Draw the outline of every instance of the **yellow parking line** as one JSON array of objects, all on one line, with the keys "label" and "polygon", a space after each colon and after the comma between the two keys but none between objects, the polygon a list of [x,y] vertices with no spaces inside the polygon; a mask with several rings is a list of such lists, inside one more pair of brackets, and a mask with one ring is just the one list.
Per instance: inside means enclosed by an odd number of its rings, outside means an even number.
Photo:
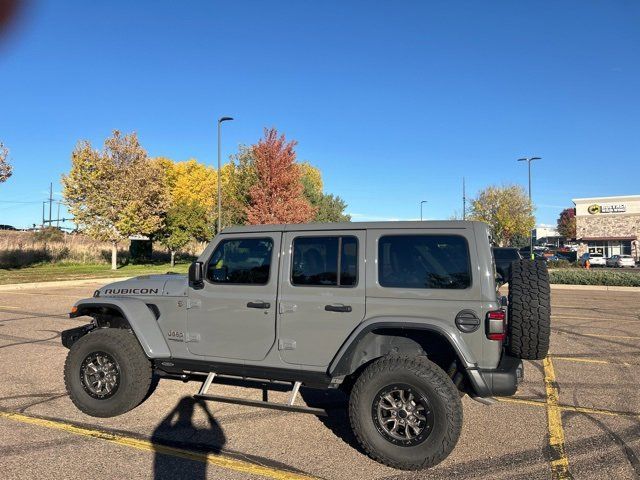
[{"label": "yellow parking line", "polygon": [[631,363],[623,362],[618,362],[606,360],[588,358],[580,357],[569,357],[565,356],[549,355],[551,357],[555,360],[560,360],[576,362],[582,363],[603,364],[609,364],[627,366],[631,366]]},{"label": "yellow parking line", "polygon": [[[640,418],[640,413],[616,411],[605,409],[584,407],[580,407],[572,405],[558,404],[558,408],[563,411],[569,411],[583,413],[603,415],[610,416],[623,417]],[[506,397],[495,398],[500,402],[505,403],[523,404],[538,407],[546,407],[546,402],[539,400],[533,400],[520,398]]]},{"label": "yellow parking line", "polygon": [[278,480],[310,480],[314,477],[278,469],[232,458],[228,456],[203,453],[161,445],[149,441],[80,426],[60,421],[52,420],[6,411],[0,410],[0,418],[5,418],[24,423],[52,429],[60,430],[73,434],[95,438],[119,445],[146,451],[156,452],[175,457],[198,461],[214,465],[221,468],[260,476]]},{"label": "yellow parking line", "polygon": [[543,361],[544,371],[544,379],[547,399],[546,403],[550,449],[552,458],[551,463],[551,468],[552,478],[558,480],[563,480],[572,478],[569,469],[568,459],[566,454],[564,433],[562,424],[561,411],[558,405],[558,393],[556,385],[556,380],[552,362],[550,358],[546,357]]},{"label": "yellow parking line", "polygon": [[21,307],[12,306],[8,306],[0,305],[0,309],[18,309]]}]

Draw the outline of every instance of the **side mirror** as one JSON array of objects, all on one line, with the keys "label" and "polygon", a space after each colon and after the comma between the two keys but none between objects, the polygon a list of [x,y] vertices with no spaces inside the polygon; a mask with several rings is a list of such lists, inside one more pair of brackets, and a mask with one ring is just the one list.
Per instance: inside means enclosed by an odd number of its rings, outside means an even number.
[{"label": "side mirror", "polygon": [[204,284],[203,275],[203,263],[196,261],[191,264],[188,274],[189,286],[195,289],[199,289],[203,288]]}]

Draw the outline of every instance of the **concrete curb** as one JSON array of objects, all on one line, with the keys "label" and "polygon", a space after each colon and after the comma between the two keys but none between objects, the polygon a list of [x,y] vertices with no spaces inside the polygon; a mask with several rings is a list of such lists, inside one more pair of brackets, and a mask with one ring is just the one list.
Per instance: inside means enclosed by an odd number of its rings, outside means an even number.
[{"label": "concrete curb", "polygon": [[134,277],[108,277],[106,278],[91,278],[74,280],[54,281],[31,283],[10,284],[0,285],[0,292],[5,291],[11,291],[27,289],[31,289],[72,286],[81,286],[96,283],[103,283],[126,280]]},{"label": "concrete curb", "polygon": [[583,285],[561,284],[551,284],[551,290],[579,290],[602,291],[631,292],[640,293],[640,287],[616,286],[590,285]]}]

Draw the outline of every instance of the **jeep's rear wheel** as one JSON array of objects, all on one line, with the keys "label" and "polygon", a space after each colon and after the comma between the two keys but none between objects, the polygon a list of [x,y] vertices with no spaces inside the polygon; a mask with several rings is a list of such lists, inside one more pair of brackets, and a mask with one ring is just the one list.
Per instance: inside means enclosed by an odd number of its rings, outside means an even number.
[{"label": "jeep's rear wheel", "polygon": [[550,299],[550,287],[547,267],[545,261],[524,259],[512,262],[509,282],[508,305],[509,312],[508,319],[508,347],[510,354],[520,359],[533,360],[540,360],[545,358],[549,350],[550,336],[550,314],[551,310]]},{"label": "jeep's rear wheel", "polygon": [[356,381],[350,396],[349,413],[352,428],[361,446],[371,458],[391,467],[406,470],[418,470],[436,465],[449,455],[458,441],[462,424],[462,406],[457,389],[445,372],[425,357],[390,356],[378,360],[365,369]]},{"label": "jeep's rear wheel", "polygon": [[150,390],[152,377],[152,367],[133,333],[129,330],[106,328],[93,331],[82,337],[72,345],[65,363],[65,383],[67,391],[72,401],[82,412],[95,417],[110,417],[122,414],[134,408],[144,400]]}]

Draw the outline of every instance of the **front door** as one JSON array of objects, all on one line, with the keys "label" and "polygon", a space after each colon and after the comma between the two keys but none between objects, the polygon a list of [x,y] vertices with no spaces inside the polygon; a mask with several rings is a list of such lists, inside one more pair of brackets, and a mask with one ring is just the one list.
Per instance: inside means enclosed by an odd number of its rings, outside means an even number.
[{"label": "front door", "polygon": [[365,316],[365,268],[364,257],[366,236],[365,231],[341,231],[303,232],[286,232],[283,237],[284,255],[280,275],[279,324],[279,347],[281,357],[286,363],[319,366],[327,366],[346,338]]},{"label": "front door", "polygon": [[205,279],[203,289],[189,289],[188,329],[187,346],[192,354],[211,357],[251,360],[260,360],[265,357],[275,341],[275,330],[278,270],[281,233],[225,234],[213,248],[211,254],[204,264]]}]

